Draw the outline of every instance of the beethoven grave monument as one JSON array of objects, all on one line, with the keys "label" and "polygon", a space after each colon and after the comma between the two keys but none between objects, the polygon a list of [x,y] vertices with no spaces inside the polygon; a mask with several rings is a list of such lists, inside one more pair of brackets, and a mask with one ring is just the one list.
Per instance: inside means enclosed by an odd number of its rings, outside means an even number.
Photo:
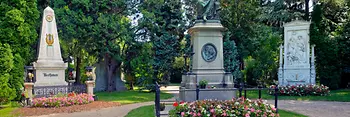
[{"label": "beethoven grave monument", "polygon": [[44,11],[43,15],[41,31],[38,49],[38,57],[37,61],[33,63],[33,67],[35,68],[36,72],[36,79],[35,86],[48,86],[63,85],[67,85],[67,82],[65,80],[65,70],[68,66],[66,62],[65,64],[62,58],[57,30],[56,23],[55,15],[53,9],[49,7],[47,7]]},{"label": "beethoven grave monument", "polygon": [[205,89],[205,91],[202,89],[199,93],[199,99],[212,99],[227,100],[232,99],[235,95],[235,91],[227,89],[235,87],[234,86],[232,74],[228,73],[226,74],[224,70],[223,49],[223,37],[222,32],[224,28],[221,24],[218,18],[218,10],[219,2],[216,0],[207,0],[204,2],[202,0],[198,2],[202,8],[196,8],[201,10],[198,11],[198,17],[194,26],[188,31],[191,36],[191,46],[193,47],[192,66],[192,73],[188,73],[182,76],[182,82],[180,88],[180,100],[187,101],[192,101],[196,100],[196,92],[195,90],[200,81],[205,80],[208,82],[207,87],[215,86],[216,88]]},{"label": "beethoven grave monument", "polygon": [[[278,77],[279,85],[285,86],[286,85],[309,84],[315,84],[315,75],[316,77],[315,67],[314,46],[310,46],[309,41],[309,28],[310,24],[309,22],[296,20],[285,24],[284,27],[284,46],[280,46],[280,60],[279,64]],[[311,47],[311,61],[310,58],[310,49]]]}]

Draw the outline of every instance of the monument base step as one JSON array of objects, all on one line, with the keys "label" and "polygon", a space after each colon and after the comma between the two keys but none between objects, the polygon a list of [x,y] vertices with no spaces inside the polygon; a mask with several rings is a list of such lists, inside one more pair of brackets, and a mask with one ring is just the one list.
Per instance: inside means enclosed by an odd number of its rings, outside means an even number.
[{"label": "monument base step", "polygon": [[[238,91],[234,88],[216,88],[212,89],[200,89],[199,94],[199,100],[211,99],[222,100],[231,100],[231,99],[236,97],[236,91]],[[191,102],[196,100],[196,90],[194,89],[187,89],[184,87],[180,87],[180,100],[182,100],[187,102]]]}]

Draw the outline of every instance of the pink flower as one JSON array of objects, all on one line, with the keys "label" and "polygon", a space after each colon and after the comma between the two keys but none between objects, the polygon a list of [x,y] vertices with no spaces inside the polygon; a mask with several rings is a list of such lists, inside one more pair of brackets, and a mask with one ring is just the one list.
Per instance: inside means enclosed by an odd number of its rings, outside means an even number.
[{"label": "pink flower", "polygon": [[276,115],[273,113],[271,113],[270,116],[274,117]]},{"label": "pink flower", "polygon": [[272,107],[271,109],[274,111],[276,111],[276,108]]},{"label": "pink flower", "polygon": [[225,112],[220,116],[227,116],[226,112]]},{"label": "pink flower", "polygon": [[246,113],[245,116],[246,117],[250,117],[250,113]]},{"label": "pink flower", "polygon": [[200,113],[196,113],[198,114],[196,115],[200,117],[202,115]]},{"label": "pink flower", "polygon": [[197,116],[196,113],[193,113],[193,117],[196,117]]},{"label": "pink flower", "polygon": [[183,117],[185,114],[185,112],[181,112],[181,116]]},{"label": "pink flower", "polygon": [[210,112],[213,113],[216,111],[213,109],[211,109]]},{"label": "pink flower", "polygon": [[253,108],[250,109],[251,112],[255,112],[255,109]]}]

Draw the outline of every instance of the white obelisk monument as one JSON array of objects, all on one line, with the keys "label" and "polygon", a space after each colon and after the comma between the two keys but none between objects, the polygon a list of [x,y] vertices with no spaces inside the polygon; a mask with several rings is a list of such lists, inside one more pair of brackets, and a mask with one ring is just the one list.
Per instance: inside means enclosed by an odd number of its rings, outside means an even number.
[{"label": "white obelisk monument", "polygon": [[49,7],[47,7],[44,11],[42,22],[41,32],[39,44],[38,49],[38,57],[37,61],[33,63],[33,65],[36,70],[36,79],[35,86],[48,86],[67,85],[67,82],[65,80],[65,70],[68,66],[66,62],[65,64],[62,58],[57,30],[55,15],[53,9]]}]

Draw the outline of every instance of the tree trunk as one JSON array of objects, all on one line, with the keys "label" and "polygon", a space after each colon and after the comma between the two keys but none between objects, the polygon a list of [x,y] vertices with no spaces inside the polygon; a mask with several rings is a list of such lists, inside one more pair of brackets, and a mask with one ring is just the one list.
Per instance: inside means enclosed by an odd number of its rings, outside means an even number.
[{"label": "tree trunk", "polygon": [[115,77],[113,77],[117,67],[118,67],[118,66],[117,62],[110,57],[109,56],[107,53],[105,56],[106,69],[107,73],[106,71],[107,75],[108,81],[107,85],[108,83],[107,91],[111,92],[114,91],[115,91],[115,80],[112,79]]},{"label": "tree trunk", "polygon": [[80,85],[81,83],[81,73],[80,69],[81,59],[82,58],[78,57],[75,59],[77,60],[76,63],[76,82],[73,84],[77,85]]}]

